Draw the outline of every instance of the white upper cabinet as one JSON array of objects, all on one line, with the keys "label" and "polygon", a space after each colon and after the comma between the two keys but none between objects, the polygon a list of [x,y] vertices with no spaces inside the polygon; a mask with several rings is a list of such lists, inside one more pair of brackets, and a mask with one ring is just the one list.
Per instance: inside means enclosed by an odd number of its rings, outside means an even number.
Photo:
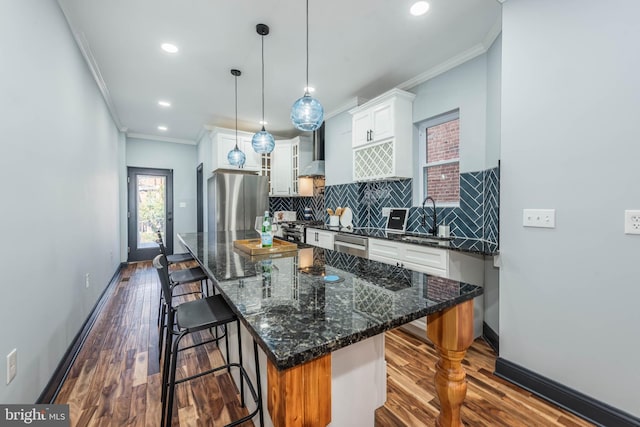
[{"label": "white upper cabinet", "polygon": [[280,140],[276,142],[275,147],[271,155],[271,184],[272,186],[270,194],[274,196],[291,196],[293,193],[293,166],[292,153],[293,153],[291,140]]},{"label": "white upper cabinet", "polygon": [[394,136],[394,119],[393,115],[394,109],[394,100],[388,100],[359,113],[353,115],[352,124],[352,146],[356,147],[373,142],[380,141]]},{"label": "white upper cabinet", "polygon": [[302,193],[299,184],[298,174],[312,159],[311,141],[309,137],[301,136],[288,140],[277,140],[274,150],[271,154],[270,163],[271,168],[270,172],[271,186],[270,195],[275,196],[311,196],[314,194]]},{"label": "white upper cabinet", "polygon": [[353,177],[354,181],[363,181],[400,178],[411,178],[413,173],[412,148],[413,129],[412,118],[412,102],[416,95],[398,89],[394,89],[350,111],[352,115]]},{"label": "white upper cabinet", "polygon": [[[215,128],[211,132],[210,136],[213,145],[212,149],[213,161],[213,169],[237,169],[239,168],[228,163],[227,154],[235,147],[236,139],[236,134],[234,129]],[[245,165],[243,169],[246,170],[259,172],[261,169],[261,156],[253,150],[251,143],[253,135],[252,133],[238,131],[238,148],[243,151],[246,157]]]}]

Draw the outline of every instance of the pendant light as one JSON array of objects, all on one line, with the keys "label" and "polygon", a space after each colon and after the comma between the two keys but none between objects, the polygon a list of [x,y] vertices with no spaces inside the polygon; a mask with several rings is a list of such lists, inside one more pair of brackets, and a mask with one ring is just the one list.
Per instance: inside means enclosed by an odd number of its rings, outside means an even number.
[{"label": "pendant light", "polygon": [[300,98],[293,104],[291,111],[291,119],[294,126],[301,131],[315,131],[320,127],[323,121],[324,111],[322,106],[319,101],[311,96],[309,92],[309,4],[308,0],[306,2],[306,84],[304,96]]},{"label": "pendant light", "polygon": [[237,98],[237,77],[241,75],[241,71],[236,69],[232,69],[231,73],[235,78],[235,133],[236,139],[235,148],[228,153],[227,158],[229,163],[233,166],[237,166],[241,169],[244,165],[246,160],[246,156],[238,147],[238,132],[237,119],[238,115]]},{"label": "pendant light", "polygon": [[269,34],[269,27],[264,24],[257,24],[256,29],[257,33],[261,36],[262,42],[262,123],[263,123],[261,131],[257,132],[252,139],[252,147],[256,153],[264,154],[271,153],[275,146],[275,141],[273,136],[265,130],[264,105],[264,36]]}]

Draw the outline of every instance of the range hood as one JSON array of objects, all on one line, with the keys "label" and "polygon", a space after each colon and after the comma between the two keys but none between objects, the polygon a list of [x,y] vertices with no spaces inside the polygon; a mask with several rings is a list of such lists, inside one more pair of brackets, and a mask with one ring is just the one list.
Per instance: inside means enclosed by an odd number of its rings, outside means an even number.
[{"label": "range hood", "polygon": [[300,172],[298,176],[301,177],[325,177],[324,136],[324,121],[321,126],[312,134],[312,139],[313,161],[302,170]]}]

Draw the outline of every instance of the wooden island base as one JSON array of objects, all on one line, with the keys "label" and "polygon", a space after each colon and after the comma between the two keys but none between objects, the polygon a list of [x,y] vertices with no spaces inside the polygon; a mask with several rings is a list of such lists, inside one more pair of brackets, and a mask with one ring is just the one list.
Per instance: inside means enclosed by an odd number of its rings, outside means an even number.
[{"label": "wooden island base", "polygon": [[436,427],[457,427],[464,426],[461,419],[461,407],[464,401],[467,389],[466,374],[461,362],[473,341],[473,299],[427,317],[427,335],[437,349],[439,359],[436,365],[435,384],[436,390],[441,406],[441,411],[436,421]]},{"label": "wooden island base", "polygon": [[[331,421],[331,354],[280,372],[269,360],[267,364],[268,409],[275,427],[326,427]],[[440,358],[436,366],[435,385],[441,405],[441,412],[435,424],[440,427],[460,427],[464,425],[461,420],[461,408],[467,391],[466,374],[461,363],[469,347],[473,341],[473,299],[428,316],[428,337],[435,345]]]}]

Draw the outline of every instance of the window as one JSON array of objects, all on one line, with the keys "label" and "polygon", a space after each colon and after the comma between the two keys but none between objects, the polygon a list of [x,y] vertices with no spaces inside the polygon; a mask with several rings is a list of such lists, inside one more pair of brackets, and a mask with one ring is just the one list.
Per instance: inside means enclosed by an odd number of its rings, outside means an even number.
[{"label": "window", "polygon": [[457,110],[433,118],[426,121],[420,126],[420,151],[422,183],[422,200],[428,195],[432,197],[439,206],[458,206],[460,197],[459,145],[459,111]]}]

